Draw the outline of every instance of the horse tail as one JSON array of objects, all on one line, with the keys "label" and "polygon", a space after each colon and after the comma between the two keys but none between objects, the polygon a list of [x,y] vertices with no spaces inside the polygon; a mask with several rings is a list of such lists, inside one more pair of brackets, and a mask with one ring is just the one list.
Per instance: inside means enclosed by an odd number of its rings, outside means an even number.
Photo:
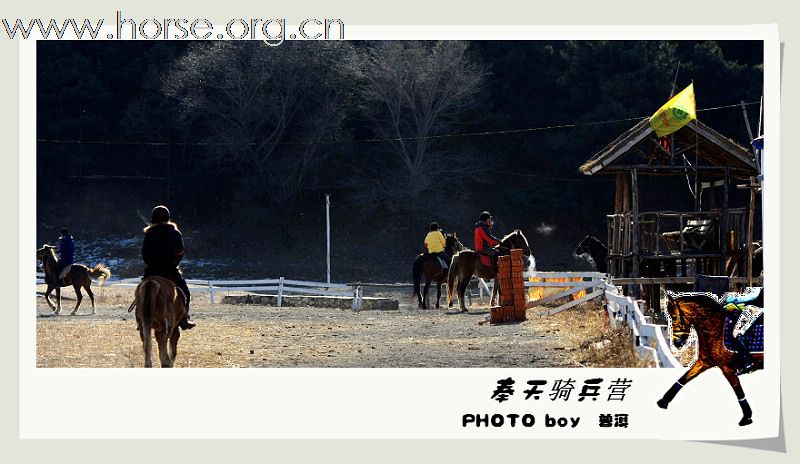
[{"label": "horse tail", "polygon": [[142,336],[144,345],[145,359],[150,361],[152,354],[152,339],[151,332],[154,322],[154,318],[160,287],[157,281],[151,280],[147,280],[142,283],[136,297],[138,306],[141,313],[141,324]]},{"label": "horse tail", "polygon": [[460,255],[456,254],[452,257],[450,266],[448,271],[447,284],[447,304],[450,305],[452,301],[452,297],[454,289],[458,274],[459,256]]},{"label": "horse tail", "polygon": [[424,261],[424,255],[420,255],[414,260],[413,267],[413,292],[412,296],[416,296],[420,294],[420,286],[421,280],[422,268]]},{"label": "horse tail", "polygon": [[105,281],[111,277],[111,271],[106,265],[102,264],[97,264],[93,269],[89,270],[89,276],[93,279],[99,280],[101,287]]}]

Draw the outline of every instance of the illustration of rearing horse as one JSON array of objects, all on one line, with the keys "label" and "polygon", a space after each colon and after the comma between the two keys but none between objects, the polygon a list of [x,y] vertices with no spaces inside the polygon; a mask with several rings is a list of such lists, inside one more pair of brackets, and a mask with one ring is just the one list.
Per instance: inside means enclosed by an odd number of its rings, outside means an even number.
[{"label": "illustration of rearing horse", "polygon": [[[77,303],[70,315],[75,315],[82,302],[83,297],[81,287],[85,289],[90,298],[92,306],[92,315],[96,314],[94,295],[90,287],[93,279],[98,279],[101,284],[112,275],[109,268],[103,264],[99,264],[91,269],[82,264],[72,264],[63,282],[59,281],[56,271],[58,260],[55,254],[56,247],[45,244],[37,252],[37,259],[41,260],[45,276],[44,278],[47,288],[44,296],[46,301],[55,314],[59,314],[61,310],[61,287],[72,285],[76,293]],[[56,293],[56,305],[51,302],[50,295],[54,289]]]},{"label": "illustration of rearing horse", "polygon": [[[732,331],[738,312],[728,311],[710,294],[689,294],[677,295],[667,292],[667,313],[669,317],[672,334],[672,344],[677,348],[681,348],[687,341],[692,327],[696,330],[698,345],[698,358],[694,363],[663,396],[656,404],[664,410],[684,385],[711,367],[719,367],[722,373],[733,389],[744,414],[738,425],[743,426],[752,423],[752,413],[737,375],[737,369],[742,367],[740,358],[736,352],[725,346],[725,331]],[[752,370],[763,369],[763,353],[751,353],[753,365]],[[759,318],[763,326],[763,313]]]},{"label": "illustration of rearing horse", "polygon": [[[413,266],[413,296],[417,296],[419,308],[428,309],[429,305],[428,300],[428,294],[432,280],[437,283],[436,308],[440,307],[441,288],[442,284],[446,282],[448,268],[443,266],[439,261],[429,254],[425,253],[421,253],[415,259]],[[460,242],[455,233],[445,235],[445,254],[452,257],[458,252],[464,249],[463,244]],[[420,284],[423,276],[426,281],[423,293],[420,290]]]},{"label": "illustration of rearing horse", "polygon": [[[453,256],[448,274],[448,306],[453,307],[453,292],[457,285],[457,293],[459,300],[459,305],[462,312],[467,312],[464,296],[468,285],[473,275],[485,279],[496,279],[497,268],[484,266],[480,260],[480,256],[475,250],[465,249]],[[532,254],[527,240],[523,233],[517,228],[501,240],[499,245],[495,246],[501,256],[510,254],[510,249],[523,249],[527,258]],[[490,305],[494,305],[498,293],[499,285],[494,285]]]},{"label": "illustration of rearing horse", "polygon": [[152,367],[152,340],[151,331],[153,331],[158,344],[161,367],[174,367],[177,350],[177,346],[180,336],[179,323],[185,314],[184,297],[172,281],[161,277],[155,276],[146,278],[136,287],[134,304],[136,319],[140,334],[145,358],[144,367],[148,368]]}]

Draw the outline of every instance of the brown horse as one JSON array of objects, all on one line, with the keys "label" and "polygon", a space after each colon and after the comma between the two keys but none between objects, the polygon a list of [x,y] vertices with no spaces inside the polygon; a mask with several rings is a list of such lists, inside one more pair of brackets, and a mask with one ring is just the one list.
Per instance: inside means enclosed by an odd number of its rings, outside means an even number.
[{"label": "brown horse", "polygon": [[155,331],[155,336],[158,344],[161,367],[174,367],[175,360],[177,353],[177,346],[180,336],[179,324],[185,313],[184,298],[174,283],[164,278],[155,276],[146,278],[136,287],[135,296],[136,319],[143,345],[145,360],[144,367],[148,368],[152,367],[152,340],[151,331]]},{"label": "brown horse", "polygon": [[[437,286],[436,309],[440,307],[439,302],[441,294],[441,286],[446,281],[448,268],[443,266],[439,261],[429,254],[423,253],[416,256],[413,266],[413,282],[414,286],[413,295],[417,297],[419,307],[423,309],[428,309],[428,293],[432,281],[436,282]],[[447,234],[445,238],[445,254],[452,256],[456,253],[464,249],[463,245],[458,239],[456,233],[452,234]],[[423,276],[426,280],[424,292],[420,292],[420,284]]]},{"label": "brown horse", "polygon": [[[490,267],[485,266],[481,263],[480,256],[475,250],[465,249],[453,256],[448,274],[448,306],[453,307],[453,292],[457,285],[457,292],[461,312],[467,312],[464,295],[468,285],[473,275],[485,279],[495,279],[497,271],[494,266]],[[495,246],[501,256],[509,254],[511,249],[524,249],[527,257],[532,254],[527,240],[523,233],[518,228],[501,240],[499,245]],[[490,305],[494,304],[498,293],[499,285],[494,285]]]},{"label": "brown horse", "polygon": [[[743,426],[752,423],[752,413],[737,375],[737,369],[741,367],[741,361],[737,353],[725,348],[724,335],[726,320],[729,314],[712,294],[674,294],[667,292],[667,315],[670,321],[672,345],[680,349],[687,341],[692,327],[696,330],[698,345],[698,358],[657,403],[659,407],[666,409],[668,405],[684,385],[709,368],[718,367],[735,392],[744,415],[738,425]],[[753,370],[763,368],[763,354],[752,354]]]},{"label": "brown horse", "polygon": [[[44,280],[47,285],[47,289],[44,296],[48,304],[55,314],[59,314],[61,310],[61,287],[72,285],[77,295],[77,302],[75,308],[70,314],[75,315],[83,299],[81,287],[85,289],[90,298],[92,306],[92,315],[96,314],[94,295],[90,287],[93,279],[99,279],[100,285],[111,276],[111,270],[106,266],[100,263],[91,269],[81,264],[73,264],[68,272],[64,281],[60,282],[55,270],[58,260],[55,254],[56,247],[45,244],[42,248],[37,250],[37,259],[41,260],[45,276]],[[51,302],[50,295],[55,288],[56,294],[56,306]]]}]

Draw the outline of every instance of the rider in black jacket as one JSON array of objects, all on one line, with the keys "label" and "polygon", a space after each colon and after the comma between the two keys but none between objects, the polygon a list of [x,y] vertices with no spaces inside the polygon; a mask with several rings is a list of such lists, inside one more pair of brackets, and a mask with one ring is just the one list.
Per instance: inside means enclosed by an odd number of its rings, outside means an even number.
[{"label": "rider in black jacket", "polygon": [[187,330],[192,328],[196,325],[189,317],[189,305],[190,295],[188,286],[179,269],[179,264],[184,255],[184,246],[182,236],[175,223],[170,220],[170,211],[164,206],[157,206],[152,210],[151,225],[144,229],[145,235],[142,247],[142,255],[146,266],[143,278],[158,276],[168,279],[181,289],[185,297],[186,307],[186,313],[180,324],[180,329]]}]

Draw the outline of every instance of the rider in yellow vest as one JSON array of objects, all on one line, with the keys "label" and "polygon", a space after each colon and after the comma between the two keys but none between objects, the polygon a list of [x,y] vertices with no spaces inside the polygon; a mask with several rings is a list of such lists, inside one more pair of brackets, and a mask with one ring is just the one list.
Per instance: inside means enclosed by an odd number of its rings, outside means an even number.
[{"label": "rider in yellow vest", "polygon": [[424,243],[427,253],[440,260],[440,262],[446,270],[449,259],[444,252],[446,243],[444,235],[442,234],[438,223],[434,222],[430,224],[430,232],[425,236]]}]

